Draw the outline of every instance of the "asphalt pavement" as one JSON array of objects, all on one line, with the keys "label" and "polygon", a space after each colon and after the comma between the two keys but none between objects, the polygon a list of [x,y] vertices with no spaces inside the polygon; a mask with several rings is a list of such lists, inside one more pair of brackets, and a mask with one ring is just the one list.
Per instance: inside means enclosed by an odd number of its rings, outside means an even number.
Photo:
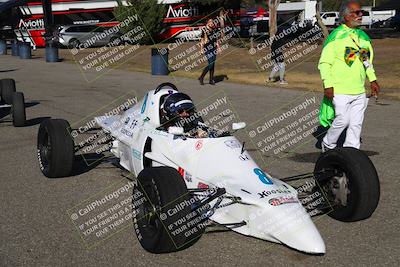
[{"label": "asphalt pavement", "polygon": [[[282,114],[309,99],[315,98],[315,108],[319,105],[321,93],[308,92],[221,82],[214,86],[208,85],[200,86],[197,80],[168,76],[153,76],[149,74],[113,70],[100,77],[95,73],[87,73],[93,81],[88,83],[76,65],[63,63],[45,63],[43,58],[24,60],[9,56],[0,56],[0,78],[15,78],[18,91],[24,92],[27,105],[27,126],[15,129],[5,117],[0,124],[0,202],[1,209],[0,252],[0,266],[211,266],[400,266],[399,201],[399,152],[400,107],[399,102],[382,98],[377,105],[372,99],[367,110],[362,137],[363,141],[362,148],[371,158],[379,174],[381,186],[381,196],[379,206],[371,218],[357,223],[344,223],[336,221],[327,216],[313,218],[326,244],[326,254],[322,256],[307,255],[282,246],[231,232],[211,232],[206,234],[191,248],[176,253],[160,255],[151,254],[142,249],[134,233],[132,224],[127,224],[113,235],[99,241],[85,240],[71,218],[71,209],[84,202],[116,188],[127,181],[110,162],[104,162],[94,168],[83,168],[72,177],[53,179],[45,178],[39,170],[36,152],[36,141],[39,123],[47,118],[64,118],[73,123],[87,117],[128,93],[142,97],[146,91],[154,88],[162,82],[171,81],[188,94],[197,102],[209,101],[218,94],[226,96],[237,120],[245,121],[251,128],[276,114]],[[306,139],[300,141],[289,151],[258,155],[257,140],[247,140],[247,147],[255,156],[260,165],[274,175],[281,177],[312,171],[320,151],[314,147],[315,140],[307,135]]]}]

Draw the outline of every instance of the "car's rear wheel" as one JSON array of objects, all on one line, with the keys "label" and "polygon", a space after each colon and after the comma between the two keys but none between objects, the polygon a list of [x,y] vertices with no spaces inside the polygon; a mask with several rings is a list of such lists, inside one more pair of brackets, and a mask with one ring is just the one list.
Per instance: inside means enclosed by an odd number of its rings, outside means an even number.
[{"label": "car's rear wheel", "polygon": [[[143,248],[148,251],[154,253],[165,253],[172,252],[187,248],[195,243],[200,238],[204,231],[204,227],[199,224],[189,223],[190,219],[193,222],[191,215],[194,215],[191,205],[186,203],[193,203],[193,199],[190,198],[186,185],[178,171],[169,167],[153,167],[145,168],[138,176],[138,185],[135,187],[133,195],[133,205],[135,214],[134,223],[135,231],[139,241]],[[182,207],[177,209],[176,207]],[[139,200],[140,195],[141,201]]]},{"label": "car's rear wheel", "polygon": [[8,79],[3,79],[0,81],[1,83],[1,94],[2,100],[6,103],[10,105],[12,104],[12,99],[13,95],[16,91],[15,81],[14,79],[10,79],[6,78]]},{"label": "car's rear wheel", "polygon": [[357,149],[348,147],[343,147],[327,151],[320,156],[316,164],[314,172],[319,173],[324,170],[329,171],[334,171],[335,175],[332,177],[317,176],[319,190],[323,193],[329,205],[327,210],[329,216],[340,221],[349,222],[362,220],[370,217],[373,213],[378,205],[380,194],[380,186],[377,172],[373,164],[366,154]]},{"label": "car's rear wheel", "polygon": [[40,169],[45,176],[51,178],[64,177],[70,175],[73,166],[74,158],[74,142],[70,132],[70,125],[66,120],[58,119],[49,119],[42,122],[39,128],[37,144],[37,152]]},{"label": "car's rear wheel", "polygon": [[25,105],[24,98],[24,94],[20,92],[17,92],[13,94],[12,101],[12,105],[11,112],[13,120],[13,125],[16,127],[21,127],[25,125],[26,119]]}]

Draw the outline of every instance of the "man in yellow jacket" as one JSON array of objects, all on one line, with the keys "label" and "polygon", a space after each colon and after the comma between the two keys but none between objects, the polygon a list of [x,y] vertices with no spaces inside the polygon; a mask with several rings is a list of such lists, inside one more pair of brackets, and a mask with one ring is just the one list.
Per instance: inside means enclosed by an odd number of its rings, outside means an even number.
[{"label": "man in yellow jacket", "polygon": [[372,95],[377,95],[380,90],[372,63],[374,55],[373,50],[369,36],[359,28],[361,24],[362,16],[362,12],[360,4],[356,1],[346,1],[341,8],[341,15],[342,25],[333,31],[325,41],[318,67],[324,84],[324,96],[328,99],[332,99],[335,110],[335,118],[332,125],[323,139],[322,146],[322,151],[335,148],[338,139],[343,130],[347,128],[346,139],[342,146],[360,148],[360,138],[364,114],[368,103],[365,92],[365,79],[368,78],[371,84],[371,91]]}]

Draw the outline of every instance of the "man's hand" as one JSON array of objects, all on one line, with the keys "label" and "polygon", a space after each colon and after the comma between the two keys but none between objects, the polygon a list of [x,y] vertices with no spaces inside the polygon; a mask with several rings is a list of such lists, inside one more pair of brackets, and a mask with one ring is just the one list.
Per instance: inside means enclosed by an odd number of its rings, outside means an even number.
[{"label": "man's hand", "polygon": [[333,99],[334,95],[334,91],[333,87],[329,88],[326,88],[324,91],[324,96],[328,99]]},{"label": "man's hand", "polygon": [[378,81],[374,81],[372,82],[371,83],[371,96],[378,96],[380,89],[380,87],[378,83],[376,82]]}]

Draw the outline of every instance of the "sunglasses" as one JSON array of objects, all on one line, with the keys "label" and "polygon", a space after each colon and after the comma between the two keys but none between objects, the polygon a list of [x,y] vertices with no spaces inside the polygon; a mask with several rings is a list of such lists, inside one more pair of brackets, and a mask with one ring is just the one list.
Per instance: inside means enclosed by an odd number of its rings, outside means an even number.
[{"label": "sunglasses", "polygon": [[352,11],[349,13],[355,14],[359,16],[362,16],[363,14],[363,10],[354,10],[356,11]]}]

